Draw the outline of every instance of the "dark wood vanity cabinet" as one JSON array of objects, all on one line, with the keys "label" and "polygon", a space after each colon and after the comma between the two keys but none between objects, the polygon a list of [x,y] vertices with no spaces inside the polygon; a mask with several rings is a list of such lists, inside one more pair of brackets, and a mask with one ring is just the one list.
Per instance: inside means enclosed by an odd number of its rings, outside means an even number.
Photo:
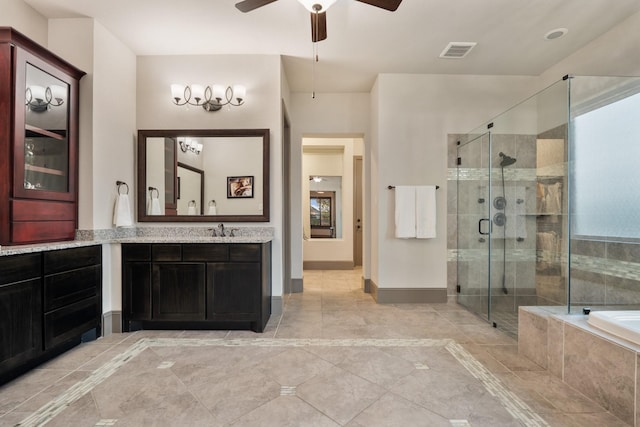
[{"label": "dark wood vanity cabinet", "polygon": [[101,330],[102,299],[101,294],[102,273],[101,260],[101,245],[63,250],[44,252],[43,306],[44,316],[44,348],[47,350],[81,335],[85,332],[92,329]]},{"label": "dark wood vanity cabinet", "polygon": [[0,380],[3,373],[8,372],[37,357],[42,353],[42,297],[41,254],[27,254],[12,256],[0,257]]},{"label": "dark wood vanity cabinet", "polygon": [[262,333],[271,313],[271,243],[161,244],[123,244],[123,330],[128,331],[141,328],[150,329],[250,329]]},{"label": "dark wood vanity cabinet", "polygon": [[101,245],[6,256],[0,256],[0,384],[81,342],[82,337],[96,337],[100,335],[102,306],[101,293],[102,276],[101,259]]},{"label": "dark wood vanity cabinet", "polygon": [[79,80],[85,73],[9,27],[0,27],[0,245],[73,240],[77,226],[78,140],[78,94]]}]

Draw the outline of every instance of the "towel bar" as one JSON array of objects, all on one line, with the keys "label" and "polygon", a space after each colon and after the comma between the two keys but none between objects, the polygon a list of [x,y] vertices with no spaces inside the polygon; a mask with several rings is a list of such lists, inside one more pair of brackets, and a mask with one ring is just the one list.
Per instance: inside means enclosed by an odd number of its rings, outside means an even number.
[{"label": "towel bar", "polygon": [[[396,188],[395,186],[389,185],[387,188],[390,190],[392,190]],[[437,185],[434,187],[437,189],[441,188]]]},{"label": "towel bar", "polygon": [[120,192],[120,187],[124,185],[126,188],[126,193],[124,194],[129,194],[129,187],[127,183],[123,181],[118,181],[120,180],[116,181],[117,188],[118,194],[122,194]]}]

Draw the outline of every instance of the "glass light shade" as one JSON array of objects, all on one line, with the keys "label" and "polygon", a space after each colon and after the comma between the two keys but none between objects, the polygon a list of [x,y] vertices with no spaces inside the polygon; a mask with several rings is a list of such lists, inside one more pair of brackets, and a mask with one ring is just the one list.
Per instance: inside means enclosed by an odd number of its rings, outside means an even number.
[{"label": "glass light shade", "polygon": [[234,85],[233,88],[233,95],[236,100],[241,101],[245,99],[246,95],[246,90],[245,86],[241,85]]},{"label": "glass light shade", "polygon": [[178,102],[184,97],[185,91],[185,87],[184,85],[176,84],[172,84],[171,86],[171,90],[172,98]]},{"label": "glass light shade", "polygon": [[54,105],[58,106],[62,105],[65,101],[67,96],[67,92],[66,88],[59,85],[52,85],[47,88],[47,101]]},{"label": "glass light shade", "polygon": [[319,12],[326,12],[327,9],[337,1],[335,0],[298,0],[305,8],[311,12],[316,12],[313,8],[313,6],[317,4],[321,5],[321,8]]},{"label": "glass light shade", "polygon": [[198,103],[205,99],[204,98],[205,93],[205,89],[202,85],[194,84],[195,85],[191,85],[191,98],[193,99]]},{"label": "glass light shade", "polygon": [[34,85],[27,88],[26,99],[29,104],[34,105],[41,105],[46,103],[46,92],[44,87]]},{"label": "glass light shade", "polygon": [[225,93],[226,91],[225,87],[219,84],[214,84],[212,88],[212,95],[213,99],[218,100],[224,100],[226,97]]}]

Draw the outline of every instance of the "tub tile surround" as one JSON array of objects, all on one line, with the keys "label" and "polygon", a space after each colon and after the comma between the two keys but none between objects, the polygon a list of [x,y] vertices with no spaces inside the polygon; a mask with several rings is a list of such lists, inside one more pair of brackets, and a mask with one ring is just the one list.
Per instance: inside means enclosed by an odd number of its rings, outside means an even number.
[{"label": "tub tile surround", "polygon": [[589,325],[587,321],[588,317],[580,314],[567,315],[565,307],[520,307],[519,332],[519,353],[547,369],[549,373],[597,402],[629,425],[640,426],[640,398],[636,397],[640,392],[640,346],[616,337]]}]

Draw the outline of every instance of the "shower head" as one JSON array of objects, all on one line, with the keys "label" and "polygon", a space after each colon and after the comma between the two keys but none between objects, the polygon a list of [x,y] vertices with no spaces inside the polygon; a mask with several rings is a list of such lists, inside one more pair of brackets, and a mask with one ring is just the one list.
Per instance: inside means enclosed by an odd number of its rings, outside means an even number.
[{"label": "shower head", "polygon": [[516,162],[516,158],[511,157],[507,155],[500,151],[499,156],[501,157],[500,166],[503,167],[509,166],[515,163]]}]

